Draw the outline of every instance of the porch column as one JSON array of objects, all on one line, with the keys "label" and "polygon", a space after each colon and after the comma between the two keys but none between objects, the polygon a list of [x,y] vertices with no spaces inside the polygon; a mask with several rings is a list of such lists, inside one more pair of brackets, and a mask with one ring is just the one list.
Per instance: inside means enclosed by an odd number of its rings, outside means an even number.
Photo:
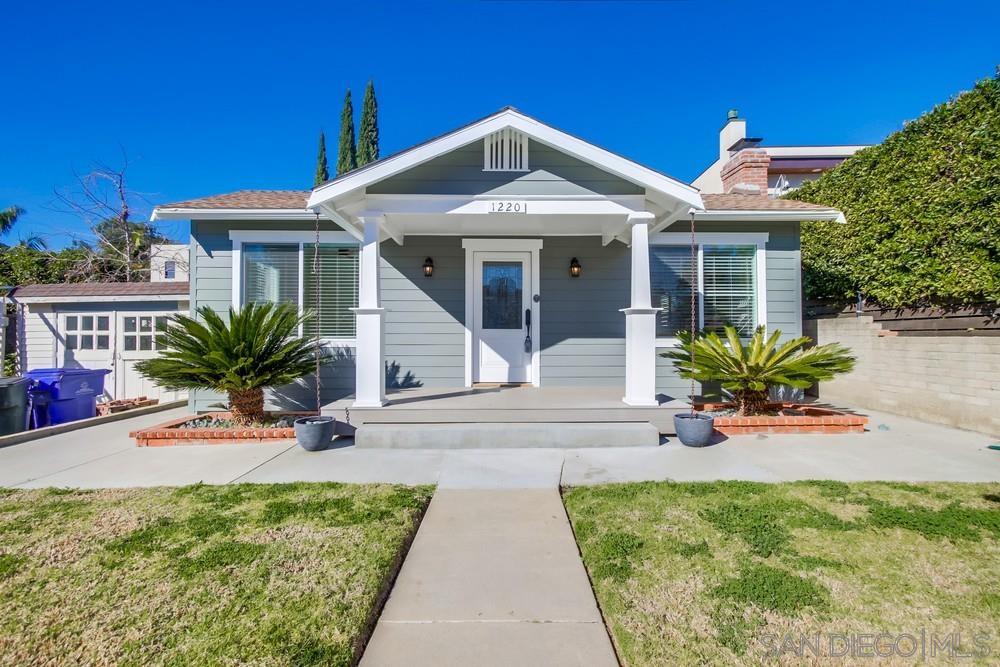
[{"label": "porch column", "polygon": [[359,289],[359,306],[353,310],[356,314],[356,386],[354,407],[380,407],[385,404],[384,335],[384,310],[381,306],[379,269],[380,259],[380,228],[385,217],[381,214],[363,215],[358,218],[363,225],[363,241],[360,254]]},{"label": "porch column", "polygon": [[655,316],[660,309],[651,307],[650,273],[649,268],[649,227],[654,221],[654,214],[647,212],[634,212],[629,214],[627,220],[631,234],[631,307],[622,310],[626,318],[625,392],[623,403],[635,406],[658,406],[655,394],[655,371],[656,367],[655,344]]}]

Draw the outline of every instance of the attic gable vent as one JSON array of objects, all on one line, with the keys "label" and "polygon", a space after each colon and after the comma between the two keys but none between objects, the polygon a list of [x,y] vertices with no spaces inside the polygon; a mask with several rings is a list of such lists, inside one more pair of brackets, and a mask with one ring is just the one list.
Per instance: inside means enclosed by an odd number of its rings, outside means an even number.
[{"label": "attic gable vent", "polygon": [[489,134],[484,140],[484,171],[529,171],[528,152],[529,138],[523,133],[511,128],[506,128]]}]

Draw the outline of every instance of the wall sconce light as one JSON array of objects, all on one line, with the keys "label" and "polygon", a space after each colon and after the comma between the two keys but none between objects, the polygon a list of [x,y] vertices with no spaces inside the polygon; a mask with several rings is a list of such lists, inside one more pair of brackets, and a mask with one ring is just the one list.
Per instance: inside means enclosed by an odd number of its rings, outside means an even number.
[{"label": "wall sconce light", "polygon": [[580,276],[582,271],[582,267],[576,256],[571,259],[569,270],[571,277],[576,278]]},{"label": "wall sconce light", "polygon": [[427,257],[422,265],[423,271],[425,277],[432,277],[434,269],[434,264],[432,258]]}]

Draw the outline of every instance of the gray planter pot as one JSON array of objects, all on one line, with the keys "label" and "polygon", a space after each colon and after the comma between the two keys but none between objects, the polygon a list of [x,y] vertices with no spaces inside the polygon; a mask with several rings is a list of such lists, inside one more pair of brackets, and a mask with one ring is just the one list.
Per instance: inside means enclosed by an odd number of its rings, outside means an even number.
[{"label": "gray planter pot", "polygon": [[674,415],[674,422],[677,435],[682,444],[693,447],[703,447],[707,445],[712,437],[714,425],[714,417],[697,413],[692,414],[687,413]]},{"label": "gray planter pot", "polygon": [[323,416],[309,416],[294,420],[294,428],[298,444],[307,451],[319,451],[327,448],[331,442],[335,432],[336,422],[335,417]]}]

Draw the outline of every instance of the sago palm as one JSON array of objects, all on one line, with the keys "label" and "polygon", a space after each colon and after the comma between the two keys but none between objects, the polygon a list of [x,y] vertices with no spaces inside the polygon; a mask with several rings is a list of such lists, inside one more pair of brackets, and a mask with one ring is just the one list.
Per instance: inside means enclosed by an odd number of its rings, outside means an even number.
[{"label": "sago palm", "polygon": [[183,315],[172,316],[170,325],[160,335],[160,345],[164,348],[159,357],[138,362],[135,367],[141,374],[170,390],[209,389],[228,394],[233,420],[243,424],[258,422],[264,417],[263,389],[292,382],[314,371],[316,342],[298,337],[298,329],[303,320],[295,308],[287,304],[247,304],[237,311],[230,307],[228,322],[207,306],[197,311],[203,321]]},{"label": "sago palm", "polygon": [[836,343],[807,347],[813,341],[808,337],[799,337],[778,345],[782,331],[777,330],[767,337],[764,327],[758,327],[745,346],[734,326],[725,326],[725,341],[713,332],[694,337],[688,331],[678,334],[681,346],[661,355],[672,360],[681,377],[706,382],[717,382],[733,396],[739,415],[755,415],[764,411],[771,387],[783,385],[804,390],[817,382],[831,379],[837,374],[849,372],[853,369],[855,360],[848,349]]}]

